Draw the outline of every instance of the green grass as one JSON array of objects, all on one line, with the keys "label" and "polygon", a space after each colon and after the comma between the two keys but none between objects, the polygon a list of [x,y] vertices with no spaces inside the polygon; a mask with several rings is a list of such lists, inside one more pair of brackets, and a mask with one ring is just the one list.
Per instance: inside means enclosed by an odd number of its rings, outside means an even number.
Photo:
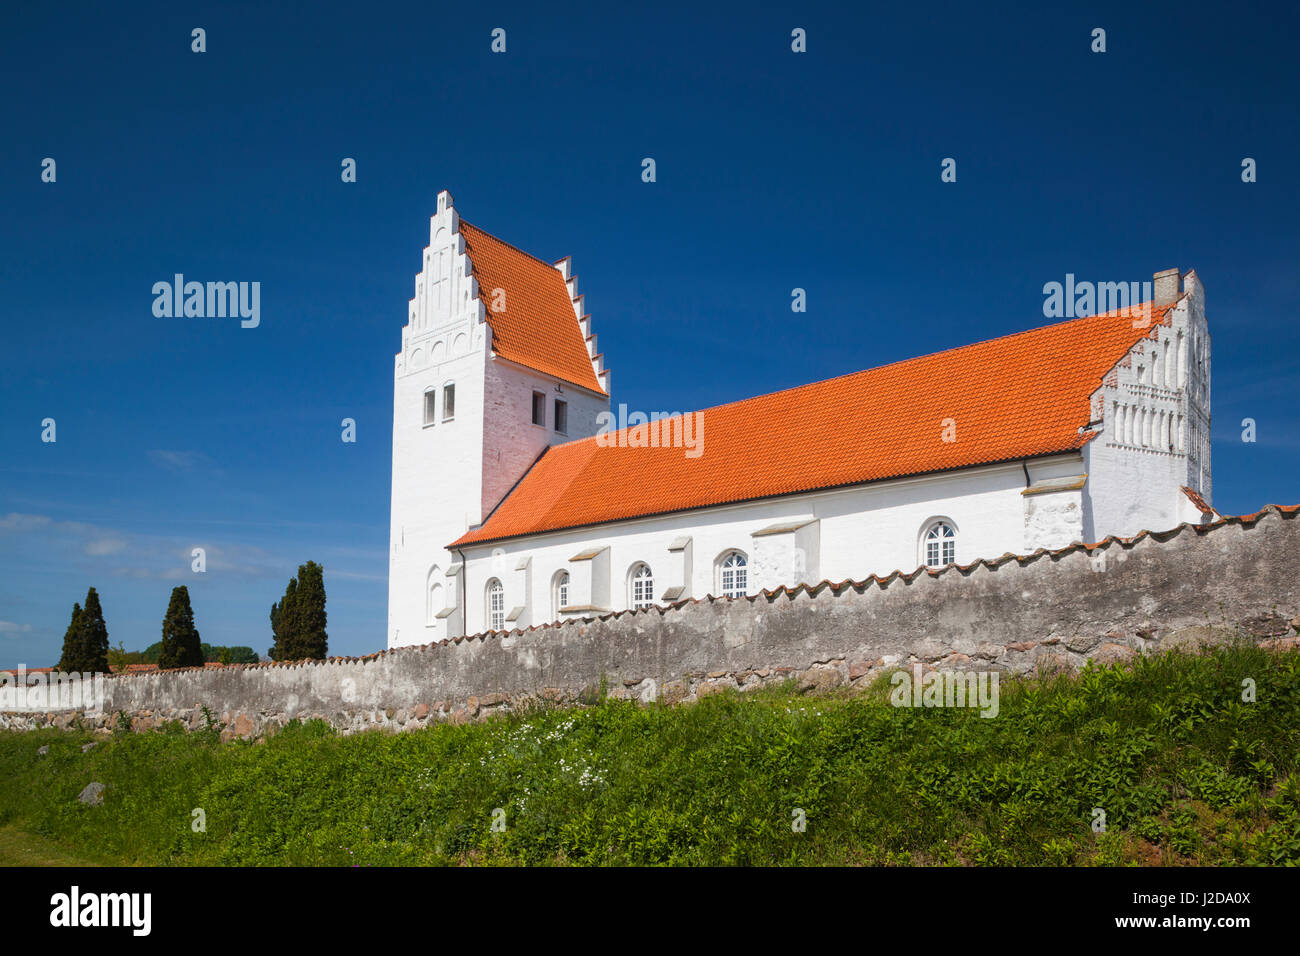
[{"label": "green grass", "polygon": [[31,835],[11,826],[0,826],[0,866],[8,867],[27,866],[49,867],[66,866],[93,866],[93,862],[73,855],[51,839]]},{"label": "green grass", "polygon": [[[1234,647],[1200,655],[1167,655],[1041,682],[1002,682],[999,717],[983,719],[975,711],[891,708],[885,682],[858,696],[800,697],[791,690],[717,695],[683,708],[609,702],[589,709],[548,710],[403,734],[338,736],[323,724],[292,725],[268,741],[219,743],[211,733],[119,734],[83,755],[86,733],[0,733],[0,833],[34,838],[40,855],[112,864],[352,865],[425,864],[1292,864],[1300,862],[1300,656]],[[101,807],[82,806],[76,796],[93,779],[108,785]],[[1246,677],[1256,682],[1257,702],[1241,701]],[[1106,831],[1093,832],[1093,808],[1106,811]],[[205,811],[206,833],[191,828],[195,808]],[[504,810],[504,832],[492,831],[494,809]],[[791,827],[797,809],[806,814],[806,832]],[[0,845],[0,863],[20,861]]]}]

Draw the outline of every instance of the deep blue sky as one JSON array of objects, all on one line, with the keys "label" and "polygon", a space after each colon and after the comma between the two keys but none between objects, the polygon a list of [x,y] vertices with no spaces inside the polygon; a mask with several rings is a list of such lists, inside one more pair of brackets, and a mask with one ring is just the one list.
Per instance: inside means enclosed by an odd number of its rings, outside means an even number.
[{"label": "deep blue sky", "polygon": [[[1296,395],[1300,130],[1291,5],[1086,4],[1069,13],[1037,4],[830,6],[793,3],[710,12],[705,5],[391,4],[30,4],[0,14],[0,71],[4,77],[0,188],[0,665],[54,663],[71,607],[93,583],[100,591],[113,642],[140,649],[157,639],[171,587],[188,583],[204,641],[268,648],[267,611],[301,561],[325,565],[332,651],[364,654],[384,646],[393,359],[438,189],[450,187],[465,218],[546,259],[572,254],[619,401],[646,410],[703,407],[1043,324],[1042,285],[1052,280],[1139,281],[1166,267],[1196,268],[1205,283],[1214,349],[1214,504],[1227,514],[1300,501],[1300,402]],[[178,271],[193,279],[261,281],[262,326],[245,331],[234,319],[155,319],[151,286]],[[189,572],[193,546],[208,549],[207,574]],[[358,420],[358,444],[340,442],[341,418]],[[940,183],[942,158],[958,159],[958,183]],[[358,183],[340,182],[341,158],[357,158]],[[1258,443],[1241,443],[1241,418],[1257,419]],[[808,53],[789,51],[794,26],[808,30]],[[491,54],[489,32],[507,29],[507,54]],[[789,310],[794,286],[808,290],[807,314]],[[1107,53],[1090,53],[1092,28],[1107,29]],[[189,51],[194,26],[206,28],[208,53]],[[1256,158],[1259,182],[1242,184],[1240,162]],[[44,417],[57,419],[57,444],[39,440]],[[57,183],[40,182],[42,158],[57,160]],[[645,156],[657,159],[658,182],[640,182]]]}]

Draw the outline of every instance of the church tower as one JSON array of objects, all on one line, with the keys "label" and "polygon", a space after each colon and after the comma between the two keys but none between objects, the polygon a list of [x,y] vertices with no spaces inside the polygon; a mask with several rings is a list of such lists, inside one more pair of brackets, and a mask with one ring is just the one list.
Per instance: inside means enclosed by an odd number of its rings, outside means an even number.
[{"label": "church tower", "polygon": [[[567,258],[552,265],[535,258],[461,220],[449,192],[440,191],[395,364],[390,546],[388,646],[425,644],[464,633],[464,593],[460,557],[446,545],[480,524],[550,445],[595,434],[598,415],[609,408],[609,380]],[[502,568],[503,598],[536,607],[516,591],[533,588],[529,574]]]}]

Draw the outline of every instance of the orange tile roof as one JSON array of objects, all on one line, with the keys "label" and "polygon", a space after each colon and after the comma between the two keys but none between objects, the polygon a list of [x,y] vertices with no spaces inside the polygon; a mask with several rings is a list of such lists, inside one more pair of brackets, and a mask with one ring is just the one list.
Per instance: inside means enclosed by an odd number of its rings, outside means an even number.
[{"label": "orange tile roof", "polygon": [[[1131,316],[1111,313],[1072,320],[696,412],[702,424],[702,455],[687,459],[682,448],[627,447],[592,437],[550,447],[482,526],[463,535],[452,546],[483,542],[734,502],[1033,457],[1077,449],[1089,441],[1090,398],[1106,374],[1134,344],[1164,322],[1170,306],[1151,307],[1151,328],[1134,329]],[[954,420],[957,441],[942,441],[944,419]]]},{"label": "orange tile roof", "polygon": [[1200,494],[1193,489],[1187,486],[1180,486],[1182,491],[1195,507],[1199,509],[1202,513],[1217,514],[1214,509],[1210,506]]},{"label": "orange tile roof", "polygon": [[[492,346],[495,353],[509,360],[605,395],[596,375],[565,279],[557,268],[518,249],[461,219],[459,224],[492,330]],[[504,310],[494,313],[495,289],[504,290]]]}]

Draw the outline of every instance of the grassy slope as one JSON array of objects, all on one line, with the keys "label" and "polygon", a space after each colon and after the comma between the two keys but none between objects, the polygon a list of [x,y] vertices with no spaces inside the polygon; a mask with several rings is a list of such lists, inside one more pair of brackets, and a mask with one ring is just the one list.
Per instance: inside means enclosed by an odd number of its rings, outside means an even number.
[{"label": "grassy slope", "polygon": [[[718,695],[691,706],[671,708],[612,703],[584,710],[553,710],[397,735],[336,736],[323,725],[292,726],[266,743],[218,743],[209,736],[165,732],[118,736],[83,755],[84,734],[53,732],[0,734],[0,834],[38,837],[38,863],[62,857],[116,864],[670,863],[674,864],[879,863],[1003,864],[1300,863],[1300,656],[1234,648],[1197,656],[1171,655],[1047,682],[1003,682],[1000,717],[985,720],[972,711],[892,708],[883,682],[865,696],[808,698],[777,692]],[[82,807],[76,795],[92,779],[108,785],[103,806]],[[1096,806],[1107,812],[1107,833],[1094,833],[1090,824]],[[1256,681],[1258,702],[1241,702],[1245,678]],[[206,833],[190,828],[195,807],[206,812]],[[806,833],[791,828],[796,807],[807,813]],[[505,832],[492,833],[493,810],[504,809]],[[0,863],[21,861],[0,839]]]}]

